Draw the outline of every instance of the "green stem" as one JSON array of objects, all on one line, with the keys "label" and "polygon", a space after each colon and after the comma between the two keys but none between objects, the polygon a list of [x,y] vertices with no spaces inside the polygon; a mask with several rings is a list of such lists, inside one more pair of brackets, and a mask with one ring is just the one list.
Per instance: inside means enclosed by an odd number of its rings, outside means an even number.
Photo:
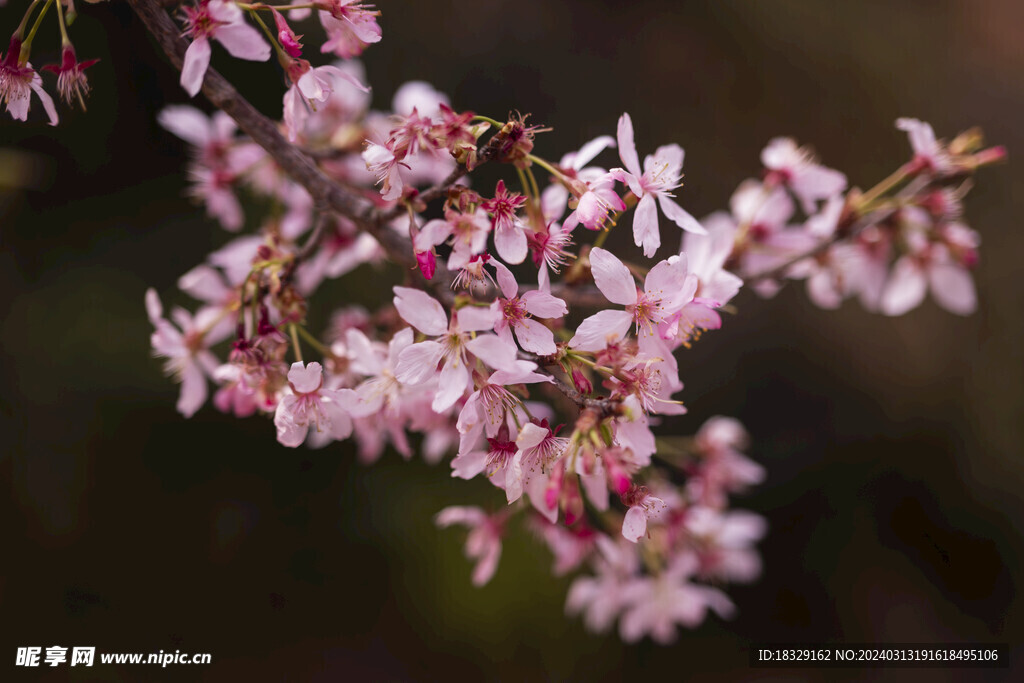
[{"label": "green stem", "polygon": [[66,29],[63,7],[63,4],[60,0],[56,3],[57,7],[58,18],[62,42],[62,48],[65,48],[71,45]]},{"label": "green stem", "polygon": [[505,124],[494,119],[486,116],[480,115],[475,115],[472,120],[477,121],[483,121],[488,123],[494,126],[500,130]]},{"label": "green stem", "polygon": [[282,64],[287,64],[292,58],[283,49],[279,43],[276,35],[266,25],[255,9],[250,9],[249,14],[259,25],[270,40]]},{"label": "green stem", "polygon": [[21,22],[12,37],[20,39],[23,39],[26,27],[27,27],[30,16],[37,6],[42,0],[33,0],[24,15]]},{"label": "green stem", "polygon": [[304,362],[302,355],[297,332],[298,326],[294,323],[289,323],[290,332],[292,341],[294,354],[297,361],[301,363]]},{"label": "green stem", "polygon": [[54,0],[46,0],[46,4],[44,5],[30,31],[28,36],[22,44],[19,59],[19,66],[27,62],[29,57],[32,42],[40,26],[43,19]]},{"label": "green stem", "polygon": [[868,191],[859,198],[862,207],[868,205],[884,193],[894,187],[907,178],[908,174],[907,169],[907,164],[899,168]]},{"label": "green stem", "polygon": [[543,159],[531,154],[526,157],[531,162],[536,164],[547,171],[558,180],[564,184],[567,184],[567,180],[564,174],[552,165]]},{"label": "green stem", "polygon": [[321,342],[303,326],[293,324],[293,328],[297,329],[302,338],[324,356],[330,356],[332,354],[329,348]]}]

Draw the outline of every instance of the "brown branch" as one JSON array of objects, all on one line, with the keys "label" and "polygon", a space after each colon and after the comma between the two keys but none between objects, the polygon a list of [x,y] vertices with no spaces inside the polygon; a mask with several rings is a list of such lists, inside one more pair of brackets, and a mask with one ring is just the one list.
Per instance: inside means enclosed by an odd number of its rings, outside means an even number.
[{"label": "brown branch", "polygon": [[[409,240],[381,223],[370,220],[372,211],[345,192],[319,169],[311,158],[286,140],[275,123],[261,113],[212,67],[207,69],[202,90],[212,104],[229,115],[245,133],[270,154],[287,175],[305,188],[316,201],[357,222],[380,242],[392,260],[405,267],[416,266]],[[129,4],[145,25],[175,67],[181,70],[188,43],[180,35],[180,31],[162,7],[160,0],[128,0]]]}]

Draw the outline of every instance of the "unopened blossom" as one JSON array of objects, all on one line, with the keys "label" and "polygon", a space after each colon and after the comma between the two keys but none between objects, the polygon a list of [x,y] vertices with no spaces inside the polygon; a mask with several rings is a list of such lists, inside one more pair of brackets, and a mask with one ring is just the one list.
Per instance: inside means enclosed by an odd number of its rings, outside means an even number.
[{"label": "unopened blossom", "polygon": [[50,125],[57,125],[58,118],[52,98],[42,87],[42,79],[29,62],[20,62],[20,56],[22,41],[16,37],[12,37],[6,56],[0,55],[0,103],[6,104],[6,109],[15,120],[26,121],[30,105],[31,92],[35,92],[48,116]]},{"label": "unopened blossom", "polygon": [[297,58],[301,56],[303,46],[300,41],[303,36],[296,35],[281,13],[272,8],[273,15],[278,34],[278,40],[285,51],[292,57]]},{"label": "unopened blossom", "polygon": [[338,440],[347,439],[352,432],[352,422],[345,406],[354,403],[349,389],[346,393],[324,388],[323,368],[320,363],[312,362],[307,365],[301,362],[294,362],[288,373],[289,392],[280,399],[274,418],[278,442],[289,447],[297,447],[304,442],[310,429]]},{"label": "unopened blossom", "polygon": [[569,312],[563,300],[541,290],[531,290],[520,296],[518,284],[510,270],[499,261],[493,261],[497,279],[502,296],[496,298],[491,307],[496,313],[495,331],[499,337],[514,349],[513,332],[523,350],[542,355],[551,355],[557,351],[552,331],[547,327],[531,318],[531,315],[547,319],[560,318]]},{"label": "unopened blossom", "polygon": [[676,203],[671,192],[681,186],[680,179],[684,156],[684,150],[676,144],[660,146],[653,155],[646,156],[642,173],[634,139],[634,129],[629,115],[624,113],[619,119],[617,137],[620,157],[626,168],[626,173],[618,173],[619,177],[629,185],[630,189],[639,199],[633,218],[633,232],[635,244],[643,248],[645,256],[652,257],[661,243],[657,214],[657,205],[661,208],[662,213],[681,228],[689,232],[704,234],[705,230],[696,219]]},{"label": "unopened blossom", "polygon": [[591,271],[598,289],[613,303],[625,306],[624,310],[605,310],[591,316],[582,322],[570,342],[570,347],[585,351],[595,351],[606,347],[609,339],[617,340],[625,336],[631,326],[635,325],[641,349],[650,352],[658,348],[657,327],[692,300],[698,284],[696,276],[687,273],[687,260],[685,254],[672,257],[655,265],[646,275],[643,292],[639,290],[628,268],[609,251],[595,247],[590,253]]},{"label": "unopened blossom", "polygon": [[435,516],[437,526],[443,528],[456,524],[467,526],[470,530],[464,549],[467,557],[478,561],[472,575],[472,581],[475,586],[481,586],[487,583],[495,573],[501,553],[505,514],[489,515],[480,508],[473,506],[452,506],[444,509]]},{"label": "unopened blossom", "polygon": [[845,175],[835,170],[827,168],[817,163],[813,155],[808,149],[800,147],[790,138],[780,137],[771,140],[761,154],[761,160],[768,172],[766,182],[770,185],[778,184],[787,187],[797,196],[805,213],[810,214],[814,213],[817,200],[829,200],[846,190],[847,182]]},{"label": "unopened blossom", "polygon": [[185,53],[180,80],[182,86],[190,96],[195,96],[201,88],[211,57],[210,39],[215,39],[223,45],[233,57],[254,61],[267,61],[271,55],[271,48],[259,31],[245,22],[243,12],[235,3],[224,0],[201,0],[195,7],[183,6],[186,27],[185,34],[193,39]]},{"label": "unopened blossom", "polygon": [[647,526],[649,520],[658,518],[667,507],[665,501],[655,496],[651,495],[649,490],[643,486],[634,486],[622,496],[624,503],[630,506],[624,518],[621,531],[624,538],[635,543],[647,533]]}]

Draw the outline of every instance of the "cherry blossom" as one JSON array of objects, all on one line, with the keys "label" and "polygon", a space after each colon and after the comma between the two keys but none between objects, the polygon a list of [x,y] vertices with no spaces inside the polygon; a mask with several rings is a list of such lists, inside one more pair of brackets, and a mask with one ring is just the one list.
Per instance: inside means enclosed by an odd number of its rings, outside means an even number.
[{"label": "cherry blossom", "polygon": [[671,191],[681,186],[680,179],[684,156],[684,150],[676,144],[666,145],[658,148],[653,155],[646,156],[642,173],[634,140],[634,130],[630,116],[625,113],[619,118],[617,138],[620,157],[626,169],[618,169],[617,175],[639,199],[633,218],[633,232],[635,244],[643,248],[645,256],[652,257],[661,243],[656,204],[666,216],[684,230],[704,235],[705,230],[698,221],[675,202]]},{"label": "cherry blossom", "polygon": [[246,23],[242,11],[235,3],[224,0],[201,0],[196,7],[182,6],[182,10],[185,14],[185,34],[191,37],[192,41],[185,53],[181,74],[180,83],[189,95],[194,97],[200,90],[210,61],[211,53],[210,39],[214,39],[221,43],[233,57],[254,61],[265,61],[270,58],[271,48],[259,31]]},{"label": "cherry blossom", "polygon": [[145,301],[149,320],[156,328],[151,337],[151,344],[155,355],[166,358],[165,372],[181,382],[181,390],[177,405],[178,411],[186,417],[191,417],[205,402],[207,395],[207,376],[212,376],[220,364],[208,347],[227,336],[213,337],[210,333],[221,314],[216,308],[204,308],[194,317],[182,309],[176,308],[171,312],[178,328],[163,318],[163,308],[156,291],[151,288],[146,291]]},{"label": "cherry blossom", "polygon": [[698,285],[697,276],[687,273],[687,260],[685,255],[673,256],[655,265],[646,276],[643,291],[639,291],[629,270],[617,257],[600,247],[590,251],[591,268],[596,285],[609,301],[625,306],[624,311],[606,310],[589,317],[581,323],[570,343],[571,347],[586,351],[595,351],[605,347],[609,339],[621,339],[633,324],[637,327],[641,348],[648,351],[657,351],[657,326],[665,321],[692,300]]},{"label": "cherry blossom", "polygon": [[5,103],[7,110],[15,120],[26,121],[30,105],[31,92],[36,93],[48,117],[51,126],[57,125],[58,118],[52,98],[42,87],[42,79],[28,61],[20,62],[22,43],[17,37],[12,36],[6,56],[0,55],[0,103]]},{"label": "cherry blossom", "polygon": [[[403,319],[424,334],[439,339],[419,342],[404,349],[399,356],[396,372],[399,381],[410,384],[421,384],[435,377],[440,381],[432,405],[433,410],[439,413],[448,409],[466,392],[470,380],[467,353],[471,353],[497,369],[513,369],[516,355],[494,335],[480,335],[471,340],[468,333],[493,329],[495,320],[493,312],[488,308],[467,307],[453,313],[450,324],[441,304],[420,290],[396,286],[394,304]],[[438,375],[437,368],[440,363],[441,369]]]},{"label": "cherry blossom", "polygon": [[504,531],[504,515],[487,515],[480,507],[466,506],[451,506],[440,511],[435,517],[435,523],[442,528],[457,524],[469,527],[470,531],[466,541],[465,552],[468,557],[477,561],[471,580],[476,587],[484,585],[494,576],[501,554]]},{"label": "cherry blossom", "polygon": [[296,448],[305,441],[310,427],[317,433],[322,433],[339,440],[348,438],[352,431],[351,419],[344,406],[351,406],[354,402],[351,391],[342,392],[324,388],[323,368],[319,362],[312,362],[307,365],[301,362],[294,362],[288,373],[289,390],[280,400],[274,418],[278,441],[285,446]]},{"label": "cherry blossom", "polygon": [[665,501],[650,494],[646,487],[637,486],[632,488],[623,495],[623,500],[629,507],[622,524],[622,536],[628,540],[635,543],[647,533],[648,520],[657,519],[666,507]]},{"label": "cherry blossom", "polygon": [[496,298],[492,305],[492,309],[496,314],[495,330],[499,337],[514,349],[513,332],[523,350],[542,355],[550,355],[556,352],[553,334],[549,328],[529,317],[531,315],[546,318],[560,318],[568,312],[565,302],[549,293],[538,290],[529,291],[520,296],[518,284],[510,270],[499,261],[492,261],[502,296]]},{"label": "cherry blossom", "polygon": [[816,162],[812,153],[807,149],[798,147],[795,141],[790,138],[774,138],[761,153],[761,160],[768,172],[768,185],[776,183],[787,187],[799,198],[803,210],[809,214],[814,213],[817,200],[827,200],[837,196],[847,187],[847,181],[845,175],[837,171],[822,166]]},{"label": "cherry blossom", "polygon": [[647,634],[659,644],[669,644],[676,639],[676,624],[692,629],[702,622],[708,609],[726,618],[733,614],[735,607],[725,594],[718,589],[693,583],[691,579],[697,568],[697,560],[692,555],[684,554],[674,559],[667,569],[655,576],[637,577],[628,582],[621,590],[621,601],[624,605],[620,621],[620,635],[626,642],[635,642]]}]

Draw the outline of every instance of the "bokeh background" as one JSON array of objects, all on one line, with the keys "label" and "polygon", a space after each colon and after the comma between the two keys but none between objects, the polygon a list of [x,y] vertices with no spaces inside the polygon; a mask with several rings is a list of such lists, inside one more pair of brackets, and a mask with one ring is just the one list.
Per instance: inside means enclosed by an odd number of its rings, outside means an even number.
[{"label": "bokeh background", "polygon": [[[1011,164],[983,172],[966,205],[970,222],[983,236],[978,313],[961,319],[929,303],[899,319],[873,316],[851,301],[836,313],[814,309],[799,286],[768,302],[743,293],[738,315],[681,358],[690,414],[667,427],[688,434],[714,413],[738,416],[754,435],[753,457],[768,467],[768,482],[737,502],[769,518],[762,579],[730,591],[740,611],[729,623],[712,619],[668,648],[587,634],[578,620],[562,617],[568,579],[551,579],[547,551],[524,531],[509,538],[497,577],[482,590],[471,587],[459,530],[434,531],[430,517],[448,503],[502,504],[489,485],[451,480],[446,470],[389,454],[374,468],[360,466],[346,445],[318,451],[279,448],[267,420],[235,421],[208,407],[186,422],[173,410],[177,390],[150,356],[142,293],[151,285],[174,302],[174,281],[228,237],[183,197],[185,147],[154,123],[160,107],[187,99],[125,4],[84,5],[72,33],[80,56],[103,58],[89,73],[94,90],[85,114],[63,108],[60,128],[0,120],[0,421],[0,472],[6,485],[0,599],[3,680],[131,680],[550,679],[606,680],[649,675],[776,681],[776,672],[747,668],[749,643],[771,641],[1010,643],[1016,661],[1024,659],[1021,598],[1024,377],[1020,231],[1024,100],[1024,5],[1016,0],[603,2],[524,0],[402,2],[379,0],[385,39],[364,56],[379,108],[406,79],[427,79],[465,108],[500,118],[513,108],[555,128],[537,147],[551,158],[613,128],[622,110],[634,117],[641,154],[672,141],[688,150],[681,201],[697,216],[725,206],[735,185],[758,170],[758,152],[773,135],[794,135],[864,188],[908,158],[906,138],[892,126],[898,116],[922,117],[948,138],[973,124],[1010,150]],[[210,667],[15,670],[16,646],[95,645],[101,650],[211,652]],[[282,88],[272,66],[233,63],[217,48],[213,60],[267,113],[278,115]],[[960,680],[957,671],[804,671],[806,679]],[[27,1],[10,0],[0,14],[0,29],[13,30]],[[32,56],[37,65],[57,55],[55,26]],[[385,291],[392,274],[365,270],[360,281]]]}]

